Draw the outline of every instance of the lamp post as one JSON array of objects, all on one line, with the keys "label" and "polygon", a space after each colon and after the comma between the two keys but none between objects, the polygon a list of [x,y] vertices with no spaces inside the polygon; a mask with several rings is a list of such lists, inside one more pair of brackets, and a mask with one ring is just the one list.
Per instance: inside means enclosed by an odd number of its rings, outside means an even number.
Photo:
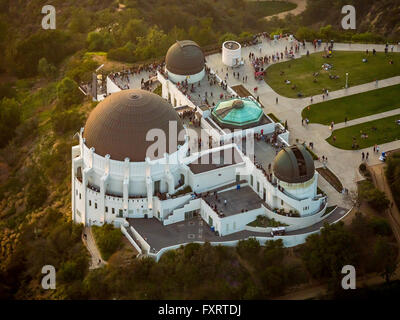
[{"label": "lamp post", "polygon": [[348,86],[348,77],[349,73],[346,73],[346,83],[345,87],[347,90]]}]

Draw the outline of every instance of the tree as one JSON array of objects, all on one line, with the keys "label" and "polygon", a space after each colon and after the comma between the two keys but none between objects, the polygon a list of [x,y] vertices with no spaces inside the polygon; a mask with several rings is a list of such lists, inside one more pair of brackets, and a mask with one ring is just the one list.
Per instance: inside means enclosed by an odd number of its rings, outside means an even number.
[{"label": "tree", "polygon": [[19,105],[15,99],[3,98],[0,102],[0,148],[6,146],[9,141],[14,137],[16,128],[20,124],[21,118],[21,111]]},{"label": "tree", "polygon": [[296,38],[300,40],[298,41],[308,40],[306,41],[311,41],[316,38],[314,37],[316,36],[314,31],[311,29],[307,27],[301,27],[297,30],[296,34]]},{"label": "tree", "polygon": [[159,57],[163,56],[171,44],[172,42],[165,33],[156,26],[150,28],[147,33],[145,37],[139,37],[137,46],[135,52],[136,57],[140,60],[146,60],[152,58]]},{"label": "tree", "polygon": [[79,33],[86,33],[90,27],[91,21],[90,17],[89,12],[82,8],[81,8],[74,10],[74,11],[72,15],[71,20],[68,26],[69,30],[74,34]]},{"label": "tree", "polygon": [[320,234],[312,234],[307,238],[303,248],[302,259],[311,275],[316,278],[331,277],[335,280],[340,273],[343,266],[348,264],[352,265],[356,265],[357,260],[357,256],[353,249],[356,245],[354,236],[344,228],[344,224],[341,222],[331,225],[326,223]]},{"label": "tree", "polygon": [[71,39],[69,35],[63,31],[59,30],[45,30],[32,35],[17,43],[14,54],[15,70],[19,76],[27,77],[37,75],[38,63],[40,59],[44,57],[50,63],[56,65],[61,62],[64,58],[70,54],[76,49],[75,45],[76,45],[75,39]]},{"label": "tree", "polygon": [[237,36],[235,34],[228,32],[224,34],[219,38],[218,42],[221,44],[225,42],[226,41],[231,40],[235,41],[239,40]]},{"label": "tree", "polygon": [[127,24],[123,30],[122,34],[122,38],[125,42],[132,41],[130,42],[135,43],[137,42],[137,38],[140,37],[144,36],[146,34],[147,26],[145,22],[141,19],[131,19]]},{"label": "tree", "polygon": [[359,199],[362,200],[367,201],[374,209],[379,211],[382,212],[388,208],[390,203],[385,194],[385,193],[376,188],[371,181],[366,180],[359,184]]},{"label": "tree", "polygon": [[395,274],[397,266],[397,252],[396,247],[391,245],[385,237],[379,237],[374,246],[374,257],[373,259],[376,269],[385,280],[388,283],[391,277]]},{"label": "tree", "polygon": [[90,32],[87,37],[87,43],[89,52],[90,51],[107,51],[111,48],[113,44],[113,40],[109,32]]},{"label": "tree", "polygon": [[37,180],[39,181],[35,181],[28,186],[27,197],[27,208],[33,210],[42,206],[47,199],[48,195],[48,191],[42,179]]},{"label": "tree", "polygon": [[135,62],[136,60],[135,55],[135,51],[134,53],[135,48],[131,42],[129,42],[123,47],[115,49],[111,49],[107,54],[107,59],[119,61],[128,62]]},{"label": "tree", "polygon": [[47,59],[46,58],[42,58],[39,60],[38,67],[38,72],[40,76],[47,78],[53,78],[55,75],[57,71],[56,67],[52,64],[48,63]]},{"label": "tree", "polygon": [[246,259],[253,262],[256,261],[259,255],[261,249],[259,241],[255,238],[251,238],[247,240],[240,240],[237,245],[236,249],[239,255],[245,259]]},{"label": "tree", "polygon": [[83,96],[81,92],[79,91],[77,83],[73,80],[67,77],[65,77],[62,81],[58,83],[57,88],[57,96],[59,101],[59,105],[64,108],[67,108],[73,105],[78,104],[83,101]]}]

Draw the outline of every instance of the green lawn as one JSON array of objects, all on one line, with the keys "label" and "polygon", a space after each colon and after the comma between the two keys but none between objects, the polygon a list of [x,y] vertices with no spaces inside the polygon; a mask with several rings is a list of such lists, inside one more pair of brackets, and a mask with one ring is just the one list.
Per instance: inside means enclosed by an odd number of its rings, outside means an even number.
[{"label": "green lawn", "polygon": [[247,5],[252,12],[254,12],[255,16],[258,17],[262,17],[269,16],[283,12],[288,11],[295,9],[297,5],[293,3],[285,1],[251,1],[253,2],[248,2]]},{"label": "green lawn", "polygon": [[[390,142],[400,139],[400,125],[396,124],[396,120],[400,120],[400,114],[397,115],[352,126],[336,130],[334,130],[331,136],[327,140],[330,144],[336,147],[347,150],[352,150],[353,138],[354,136],[356,138],[356,142],[359,146],[359,150],[365,148]],[[368,135],[368,139],[362,139],[361,136],[362,132]],[[333,143],[333,136],[336,136],[336,141]],[[376,130],[372,129],[376,127]]]},{"label": "green lawn", "polygon": [[[349,86],[353,86],[365,83],[388,78],[395,76],[400,75],[400,53],[389,53],[387,56],[383,53],[377,53],[376,57],[370,53],[368,57],[365,52],[334,51],[332,58],[323,58],[323,53],[315,53],[295,60],[274,64],[267,69],[265,80],[278,94],[292,98],[297,98],[297,93],[300,92],[305,96],[310,96],[322,94],[324,88],[333,91],[341,89],[345,87],[346,72],[349,72]],[[328,71],[321,69],[324,62],[333,65],[332,69]],[[339,79],[334,80],[329,78],[330,74],[334,76],[339,76]],[[363,63],[362,58],[367,58],[369,62]],[[313,77],[314,72],[319,72],[319,76]],[[292,84],[285,84],[285,80],[290,80]],[[389,59],[393,60],[394,64],[389,64]],[[297,89],[291,89],[294,84]],[[317,82],[313,82],[315,77]]]},{"label": "green lawn", "polygon": [[333,121],[336,123],[344,122],[346,116],[348,120],[355,119],[383,112],[395,109],[400,108],[400,85],[395,85],[393,86],[387,87],[363,93],[357,94],[312,105],[308,108],[303,109],[302,114],[303,119],[308,118],[313,123],[319,123],[328,125]]}]

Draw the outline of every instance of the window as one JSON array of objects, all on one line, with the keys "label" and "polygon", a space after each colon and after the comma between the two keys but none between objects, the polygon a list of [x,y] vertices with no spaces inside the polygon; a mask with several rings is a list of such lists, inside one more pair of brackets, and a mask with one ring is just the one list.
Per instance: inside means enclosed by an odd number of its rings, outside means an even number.
[{"label": "window", "polygon": [[91,200],[89,200],[89,206],[91,206]]},{"label": "window", "polygon": [[260,190],[260,184],[261,183],[257,182],[257,192],[261,191]]},{"label": "window", "polygon": [[282,199],[281,201],[281,205],[283,206],[284,205],[284,201]]},{"label": "window", "polygon": [[76,188],[76,195],[78,195],[78,190]]},{"label": "window", "polygon": [[97,209],[97,203],[95,203],[95,209]]},{"label": "window", "polygon": [[112,208],[112,214],[115,214],[115,208]]},{"label": "window", "polygon": [[253,179],[254,181],[253,175],[250,175],[250,183],[252,187],[253,185]]},{"label": "window", "polygon": [[81,199],[81,193],[79,193],[79,199]]},{"label": "window", "polygon": [[121,209],[119,209],[119,212],[118,217],[123,217],[123,210]]},{"label": "window", "polygon": [[105,210],[106,214],[108,211],[108,207],[106,205]]}]

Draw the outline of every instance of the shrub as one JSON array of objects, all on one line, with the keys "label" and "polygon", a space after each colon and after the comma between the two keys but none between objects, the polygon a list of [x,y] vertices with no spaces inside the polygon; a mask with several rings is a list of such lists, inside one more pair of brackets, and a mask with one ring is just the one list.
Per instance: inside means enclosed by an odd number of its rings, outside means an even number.
[{"label": "shrub", "polygon": [[115,228],[110,224],[106,224],[101,227],[95,226],[92,227],[93,232],[97,245],[104,260],[108,260],[113,253],[117,251],[120,247],[122,243],[122,234],[120,230]]},{"label": "shrub", "polygon": [[359,199],[362,200],[367,201],[369,205],[376,210],[381,211],[382,211],[386,210],[389,206],[390,202],[387,198],[384,192],[381,191],[375,187],[371,181],[363,181],[359,186]]},{"label": "shrub", "polygon": [[56,111],[52,113],[51,119],[54,132],[61,135],[67,132],[74,130],[79,130],[83,123],[83,115],[76,110],[69,110],[65,111],[60,112]]},{"label": "shrub", "polygon": [[65,77],[57,86],[57,96],[59,100],[59,106],[66,108],[76,104],[78,104],[83,101],[83,96],[81,92],[80,92],[78,88],[78,84],[73,80],[67,77]]},{"label": "shrub", "polygon": [[3,98],[0,102],[0,148],[6,146],[9,141],[13,138],[15,134],[15,130],[20,123],[21,115],[21,111],[19,106],[15,99]]},{"label": "shrub", "polygon": [[379,217],[373,217],[369,222],[369,224],[372,228],[375,234],[383,236],[389,236],[392,234],[392,230],[387,220]]},{"label": "shrub", "polygon": [[31,184],[28,188],[27,197],[27,205],[28,209],[33,209],[31,210],[38,208],[42,206],[46,200],[48,196],[48,191],[45,184],[41,181],[36,181]]},{"label": "shrub", "polygon": [[48,62],[46,58],[41,58],[38,63],[38,72],[40,76],[47,78],[52,78],[56,75],[57,71],[57,69],[53,64],[49,63]]}]

